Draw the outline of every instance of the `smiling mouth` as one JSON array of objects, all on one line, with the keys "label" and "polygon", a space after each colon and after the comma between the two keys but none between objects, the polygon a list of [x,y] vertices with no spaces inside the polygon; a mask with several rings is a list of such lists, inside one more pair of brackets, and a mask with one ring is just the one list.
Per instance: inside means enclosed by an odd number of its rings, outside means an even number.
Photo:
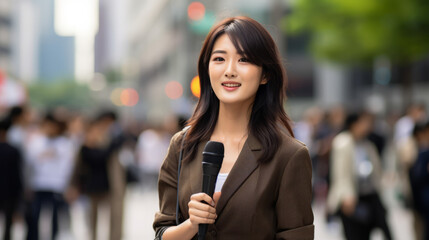
[{"label": "smiling mouth", "polygon": [[239,83],[222,83],[222,86],[229,87],[239,87],[242,85]]}]

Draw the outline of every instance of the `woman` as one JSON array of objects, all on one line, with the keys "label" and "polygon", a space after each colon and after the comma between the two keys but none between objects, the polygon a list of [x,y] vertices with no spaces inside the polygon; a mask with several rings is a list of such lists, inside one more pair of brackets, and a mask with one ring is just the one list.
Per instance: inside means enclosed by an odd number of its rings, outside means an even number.
[{"label": "woman", "polygon": [[[314,231],[311,203],[311,164],[307,148],[293,137],[289,120],[283,108],[285,96],[286,78],[277,47],[268,32],[256,21],[247,17],[236,17],[223,20],[212,28],[203,45],[198,64],[201,87],[201,96],[194,113],[189,122],[189,129],[176,134],[172,139],[168,153],[160,171],[159,182],[160,211],[156,214],[154,224],[157,235],[164,240],[179,239],[195,239],[198,231],[198,224],[210,224],[205,239],[313,239]],[[222,142],[226,148],[220,174],[226,181],[218,180],[217,187],[222,193],[215,193],[213,199],[201,192],[202,180],[202,149],[209,140]],[[183,159],[178,185],[177,177],[178,161],[183,137],[184,138]],[[180,224],[176,226],[176,196],[178,190]]]},{"label": "woman", "polygon": [[347,118],[345,124],[345,130],[334,138],[332,147],[331,186],[328,197],[328,207],[332,213],[339,213],[343,224],[345,235],[347,240],[369,240],[371,232],[374,228],[380,228],[383,232],[386,239],[392,239],[386,220],[386,211],[379,197],[380,171],[380,160],[375,146],[367,139],[372,127],[372,116],[368,113],[363,112],[359,114],[350,114]]}]

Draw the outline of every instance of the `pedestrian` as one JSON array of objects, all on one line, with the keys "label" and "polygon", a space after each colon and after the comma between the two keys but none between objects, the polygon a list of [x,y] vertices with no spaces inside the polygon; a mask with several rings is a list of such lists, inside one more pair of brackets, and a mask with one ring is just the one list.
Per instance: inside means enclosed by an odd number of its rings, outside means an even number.
[{"label": "pedestrian", "polygon": [[52,210],[51,233],[51,239],[55,240],[59,232],[59,220],[61,216],[67,218],[69,209],[63,195],[69,182],[74,156],[74,148],[71,141],[64,135],[66,128],[66,124],[50,113],[47,113],[41,125],[41,131],[30,139],[28,144],[27,151],[28,156],[27,163],[30,170],[29,178],[30,188],[32,191],[30,213],[31,220],[28,227],[28,240],[37,240],[40,238],[39,233],[39,222],[40,214],[44,207],[48,207]]},{"label": "pedestrian", "polygon": [[165,156],[168,150],[169,145],[172,135],[162,126],[156,126],[149,128],[145,130],[139,135],[136,147],[136,156],[138,157],[138,161],[139,167],[142,173],[143,179],[144,188],[155,189],[157,185],[159,170],[161,166]]},{"label": "pedestrian", "polygon": [[[225,19],[213,27],[204,42],[198,62],[198,72],[200,77],[201,95],[195,110],[188,123],[189,128],[178,133],[173,137],[166,157],[160,171],[158,189],[159,193],[160,211],[156,213],[153,225],[158,239],[197,239],[198,224],[209,224],[207,235],[207,239],[314,239],[313,215],[311,205],[312,194],[311,179],[312,170],[310,157],[305,145],[294,139],[289,119],[283,108],[285,98],[286,76],[276,44],[265,28],[259,22],[247,17],[234,17]],[[201,192],[202,180],[202,150],[209,140],[220,142],[225,146],[225,152],[217,183],[216,192],[213,198]],[[178,176],[178,161],[181,150],[183,154],[180,176]],[[176,215],[176,200],[179,207]],[[182,139],[185,145],[181,149]]]},{"label": "pedestrian", "polygon": [[409,175],[410,171],[416,160],[419,152],[419,147],[415,136],[413,136],[413,129],[423,124],[426,118],[426,106],[422,103],[413,103],[408,107],[405,115],[403,116],[396,122],[394,130],[394,141],[397,159],[397,167],[398,187],[399,197],[405,208],[411,212],[413,216],[413,225],[414,233],[417,239],[423,239],[424,228],[422,219],[419,213],[411,206],[414,202]]},{"label": "pedestrian", "polygon": [[3,239],[8,240],[12,239],[11,229],[14,215],[17,214],[18,205],[22,196],[23,188],[21,172],[21,168],[22,162],[21,155],[18,149],[11,145],[6,141],[8,130],[12,123],[7,119],[0,120],[0,193],[0,212],[3,212],[5,217]]},{"label": "pedestrian", "polygon": [[423,234],[416,239],[429,240],[429,122],[425,125],[416,125],[414,129],[413,134],[415,136],[418,147],[418,151],[417,158],[413,165],[409,170],[410,180],[413,198],[413,211],[414,219],[419,221],[414,223]]},{"label": "pedestrian", "polygon": [[331,181],[328,197],[328,207],[331,213],[336,213],[340,215],[343,225],[345,236],[347,240],[369,240],[372,230],[376,228],[380,228],[387,239],[393,239],[386,221],[386,211],[380,199],[379,194],[381,176],[381,172],[379,156],[375,146],[367,139],[372,127],[372,115],[365,112],[351,114],[347,117],[344,130],[338,135],[334,139],[332,144]]},{"label": "pedestrian", "polygon": [[109,206],[110,216],[110,226],[108,227],[111,240],[118,240],[122,239],[122,226],[126,177],[125,172],[119,161],[118,155],[121,145],[122,140],[118,139],[119,135],[113,135],[111,127],[116,125],[114,125],[116,117],[112,120],[112,115],[103,113],[92,122],[88,126],[83,144],[79,150],[73,172],[69,188],[67,192],[67,198],[69,202],[72,202],[81,194],[88,196],[90,201],[90,223],[91,239],[96,240],[98,235],[97,228],[97,223],[99,219],[99,207],[105,205]]},{"label": "pedestrian", "polygon": [[8,118],[11,122],[11,126],[8,132],[7,137],[8,142],[16,147],[21,151],[23,151],[25,147],[26,141],[28,139],[28,135],[29,115],[30,115],[28,107],[24,106],[15,106],[10,109],[8,114]]}]

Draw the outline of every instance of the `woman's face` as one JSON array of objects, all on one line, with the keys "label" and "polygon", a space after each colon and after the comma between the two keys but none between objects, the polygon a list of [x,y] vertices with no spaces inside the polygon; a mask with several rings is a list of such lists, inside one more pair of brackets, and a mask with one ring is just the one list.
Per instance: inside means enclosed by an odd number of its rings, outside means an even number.
[{"label": "woman's face", "polygon": [[209,64],[209,75],[212,88],[221,103],[253,103],[255,96],[260,84],[265,84],[266,80],[262,76],[262,67],[253,64],[247,61],[245,57],[237,53],[238,52],[227,34],[223,34],[216,41],[214,45]]}]

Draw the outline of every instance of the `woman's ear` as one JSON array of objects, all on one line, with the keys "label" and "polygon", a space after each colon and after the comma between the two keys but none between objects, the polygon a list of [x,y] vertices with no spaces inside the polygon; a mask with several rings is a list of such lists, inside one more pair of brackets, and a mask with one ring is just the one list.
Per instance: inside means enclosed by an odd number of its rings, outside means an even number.
[{"label": "woman's ear", "polygon": [[263,71],[261,78],[260,86],[261,85],[263,85],[267,83],[268,81],[267,76],[266,78],[266,73]]}]

